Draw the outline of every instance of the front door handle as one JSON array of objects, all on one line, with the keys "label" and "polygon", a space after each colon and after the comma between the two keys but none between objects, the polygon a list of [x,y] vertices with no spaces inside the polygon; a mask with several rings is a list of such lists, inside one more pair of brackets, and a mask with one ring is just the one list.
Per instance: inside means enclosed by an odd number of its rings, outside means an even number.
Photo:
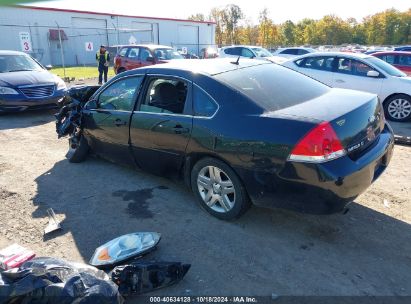
[{"label": "front door handle", "polygon": [[175,134],[178,134],[189,133],[190,129],[188,128],[184,128],[184,127],[180,125],[176,125],[173,129]]},{"label": "front door handle", "polygon": [[127,125],[127,122],[123,121],[120,119],[116,119],[114,122],[114,124],[118,127]]},{"label": "front door handle", "polygon": [[335,82],[338,83],[345,83],[345,81],[341,79],[336,79]]}]

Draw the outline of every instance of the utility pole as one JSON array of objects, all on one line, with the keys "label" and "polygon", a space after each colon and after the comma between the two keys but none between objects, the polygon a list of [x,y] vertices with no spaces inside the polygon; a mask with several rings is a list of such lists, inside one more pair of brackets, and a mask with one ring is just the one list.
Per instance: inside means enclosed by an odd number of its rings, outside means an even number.
[{"label": "utility pole", "polygon": [[66,78],[66,74],[64,58],[64,53],[62,41],[61,37],[61,33],[60,28],[58,23],[56,22],[58,30],[59,38],[60,47],[61,59],[63,68],[64,78]]}]

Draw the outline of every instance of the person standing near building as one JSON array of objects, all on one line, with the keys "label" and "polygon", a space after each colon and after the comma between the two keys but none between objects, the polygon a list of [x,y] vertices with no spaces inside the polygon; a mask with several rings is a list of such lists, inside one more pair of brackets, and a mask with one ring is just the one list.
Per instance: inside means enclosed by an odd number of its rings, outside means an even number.
[{"label": "person standing near building", "polygon": [[99,80],[98,84],[102,85],[103,77],[103,73],[104,75],[104,82],[107,82],[108,66],[109,68],[110,55],[108,51],[106,49],[104,45],[101,45],[99,50],[96,55],[96,59],[98,66],[99,76]]}]

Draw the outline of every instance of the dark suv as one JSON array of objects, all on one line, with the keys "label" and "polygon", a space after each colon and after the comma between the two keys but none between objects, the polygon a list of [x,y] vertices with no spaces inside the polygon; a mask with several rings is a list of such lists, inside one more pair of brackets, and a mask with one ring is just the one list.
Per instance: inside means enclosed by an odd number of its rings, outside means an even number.
[{"label": "dark suv", "polygon": [[116,74],[121,73],[125,71],[137,68],[161,63],[165,63],[171,60],[178,59],[184,59],[184,57],[179,53],[172,48],[167,46],[157,45],[127,45],[120,48],[117,54],[114,59],[114,70]]}]

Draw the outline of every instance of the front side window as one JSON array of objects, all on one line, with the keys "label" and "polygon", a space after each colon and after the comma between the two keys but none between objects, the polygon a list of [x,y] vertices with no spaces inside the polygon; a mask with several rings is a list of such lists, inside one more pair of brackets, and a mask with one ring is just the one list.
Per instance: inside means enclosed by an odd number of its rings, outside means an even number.
[{"label": "front side window", "polygon": [[296,55],[298,54],[298,50],[296,49],[286,49],[282,51],[279,53],[282,54]]},{"label": "front side window", "polygon": [[183,59],[185,58],[181,55],[181,54],[176,51],[172,49],[166,48],[158,48],[160,49],[155,49],[154,54],[157,59],[162,60]]},{"label": "front side window", "polygon": [[376,56],[379,58],[390,64],[394,64],[395,62],[395,56],[393,55],[385,55],[381,56]]},{"label": "front side window", "polygon": [[152,56],[149,50],[144,48],[144,49],[141,50],[140,56],[140,60],[143,61],[147,61],[147,57],[148,58]]},{"label": "front side window", "polygon": [[327,57],[322,56],[324,57],[308,57],[297,61],[296,64],[303,68],[307,68],[311,69],[327,71],[332,71],[332,67],[334,59],[334,57]]},{"label": "front side window", "polygon": [[304,49],[298,49],[298,55],[303,55],[308,53],[308,51]]},{"label": "front side window", "polygon": [[128,53],[128,58],[135,60],[137,60],[139,55],[139,48],[130,48],[129,55]]},{"label": "front side window", "polygon": [[249,58],[251,58],[255,57],[255,56],[252,51],[246,48],[242,48],[241,51],[241,56]]},{"label": "front side window", "polygon": [[206,117],[210,117],[214,115],[218,108],[217,104],[212,97],[207,94],[204,90],[196,86],[193,86],[193,95],[194,115],[197,116]]},{"label": "front side window", "polygon": [[140,87],[143,77],[139,76],[137,77],[130,77],[120,80],[116,82],[111,85],[100,94],[98,100],[98,108],[102,109],[113,110],[128,111],[132,111],[134,104],[134,97],[136,92]]},{"label": "front side window", "polygon": [[182,80],[178,79],[158,78],[153,78],[150,82],[145,96],[140,107],[140,111],[145,112],[161,113],[176,114],[183,114],[188,92],[188,86],[186,82]]},{"label": "front side window", "polygon": [[372,68],[368,65],[360,61],[354,59],[344,58],[340,58],[338,59],[337,72],[340,73],[366,77],[368,72],[375,70]]}]

